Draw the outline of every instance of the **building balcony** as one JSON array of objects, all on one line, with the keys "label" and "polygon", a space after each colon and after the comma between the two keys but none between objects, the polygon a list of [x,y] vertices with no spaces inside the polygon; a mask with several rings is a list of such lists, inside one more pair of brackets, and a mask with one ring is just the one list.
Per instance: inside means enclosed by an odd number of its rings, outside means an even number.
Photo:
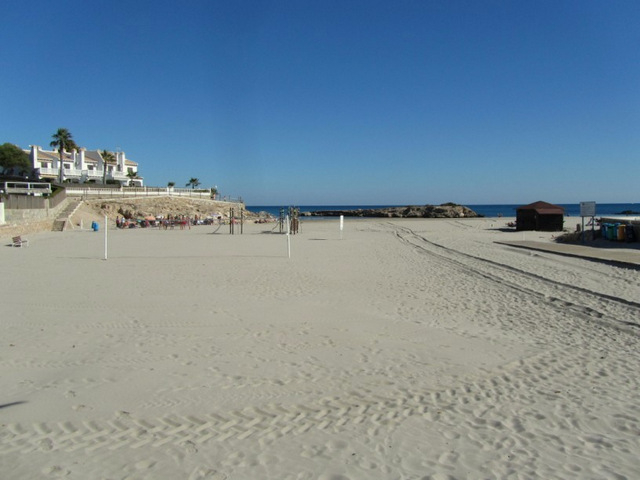
[{"label": "building balcony", "polygon": [[[69,180],[75,183],[84,183],[90,180],[95,180],[101,183],[104,173],[102,170],[98,169],[89,170],[91,169],[82,170],[76,169],[64,169],[63,175],[65,180]],[[125,172],[113,171],[108,171],[106,175],[106,180],[113,180],[126,185],[133,179],[129,178]],[[40,168],[39,170],[41,178],[42,177],[57,179],[59,176],[59,168]],[[132,180],[137,186],[143,186],[143,178],[137,178]]]},{"label": "building balcony", "polygon": [[[59,168],[41,168],[39,170],[41,176],[56,177],[60,176],[59,175]],[[64,169],[64,178],[81,178],[83,171],[78,169]]]}]

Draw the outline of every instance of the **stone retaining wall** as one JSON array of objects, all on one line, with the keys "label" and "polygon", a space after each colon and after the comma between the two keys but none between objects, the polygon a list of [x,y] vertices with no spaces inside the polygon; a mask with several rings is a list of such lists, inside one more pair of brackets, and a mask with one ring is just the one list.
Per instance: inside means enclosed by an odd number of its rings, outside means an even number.
[{"label": "stone retaining wall", "polygon": [[9,239],[15,236],[22,235],[22,236],[47,231],[51,231],[53,227],[54,219],[43,220],[23,223],[7,224],[0,227],[0,239],[3,239],[1,245],[6,243],[5,239]]},{"label": "stone retaining wall", "polygon": [[5,216],[5,224],[0,227],[0,238],[8,238],[19,235],[44,231],[51,231],[55,220],[62,210],[66,207],[68,200],[65,200],[53,208],[31,209],[9,209],[5,208],[4,212]]},{"label": "stone retaining wall", "polygon": [[13,209],[5,208],[5,220],[7,224],[31,222],[37,222],[51,219],[53,221],[66,206],[69,200],[66,200],[51,208],[52,207],[45,206],[45,208],[31,209]]}]

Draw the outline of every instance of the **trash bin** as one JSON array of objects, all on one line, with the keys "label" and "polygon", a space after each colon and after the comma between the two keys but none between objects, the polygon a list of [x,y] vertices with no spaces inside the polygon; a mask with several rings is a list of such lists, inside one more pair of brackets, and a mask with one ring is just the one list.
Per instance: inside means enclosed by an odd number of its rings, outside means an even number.
[{"label": "trash bin", "polygon": [[93,221],[91,227],[93,230],[93,231],[97,232],[99,229],[99,224],[97,222]]},{"label": "trash bin", "polygon": [[617,240],[620,241],[625,241],[626,231],[626,225],[624,224],[620,224],[618,225],[617,234]]},{"label": "trash bin", "polygon": [[633,225],[626,225],[625,234],[625,238],[627,242],[634,242],[635,240],[635,234]]}]

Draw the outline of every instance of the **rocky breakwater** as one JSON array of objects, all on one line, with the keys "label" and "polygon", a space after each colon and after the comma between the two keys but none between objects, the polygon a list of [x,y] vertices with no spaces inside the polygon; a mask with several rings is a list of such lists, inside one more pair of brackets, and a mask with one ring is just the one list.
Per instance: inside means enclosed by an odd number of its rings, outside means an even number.
[{"label": "rocky breakwater", "polygon": [[326,210],[320,211],[302,212],[301,215],[306,216],[334,216],[363,217],[402,218],[458,218],[481,217],[477,213],[465,206],[452,203],[446,203],[441,205],[408,206],[367,209],[343,210]]},{"label": "rocky breakwater", "polygon": [[234,208],[234,213],[238,218],[242,209],[245,218],[251,220],[260,216],[244,209],[244,204],[215,201],[211,200],[180,197],[142,197],[137,199],[104,199],[85,201],[86,205],[100,215],[106,215],[112,220],[119,216],[131,219],[142,218],[150,216],[159,216],[163,217],[184,215],[194,218],[196,215],[201,218],[220,215],[225,216],[230,215],[230,210]]}]

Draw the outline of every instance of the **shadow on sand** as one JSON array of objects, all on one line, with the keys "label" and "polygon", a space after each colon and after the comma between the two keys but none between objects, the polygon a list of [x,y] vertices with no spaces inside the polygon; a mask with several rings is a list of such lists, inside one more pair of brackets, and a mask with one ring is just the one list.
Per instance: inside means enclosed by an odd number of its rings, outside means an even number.
[{"label": "shadow on sand", "polygon": [[0,409],[8,408],[9,407],[27,403],[26,401],[15,401],[17,402],[13,402],[5,404],[0,405]]}]

